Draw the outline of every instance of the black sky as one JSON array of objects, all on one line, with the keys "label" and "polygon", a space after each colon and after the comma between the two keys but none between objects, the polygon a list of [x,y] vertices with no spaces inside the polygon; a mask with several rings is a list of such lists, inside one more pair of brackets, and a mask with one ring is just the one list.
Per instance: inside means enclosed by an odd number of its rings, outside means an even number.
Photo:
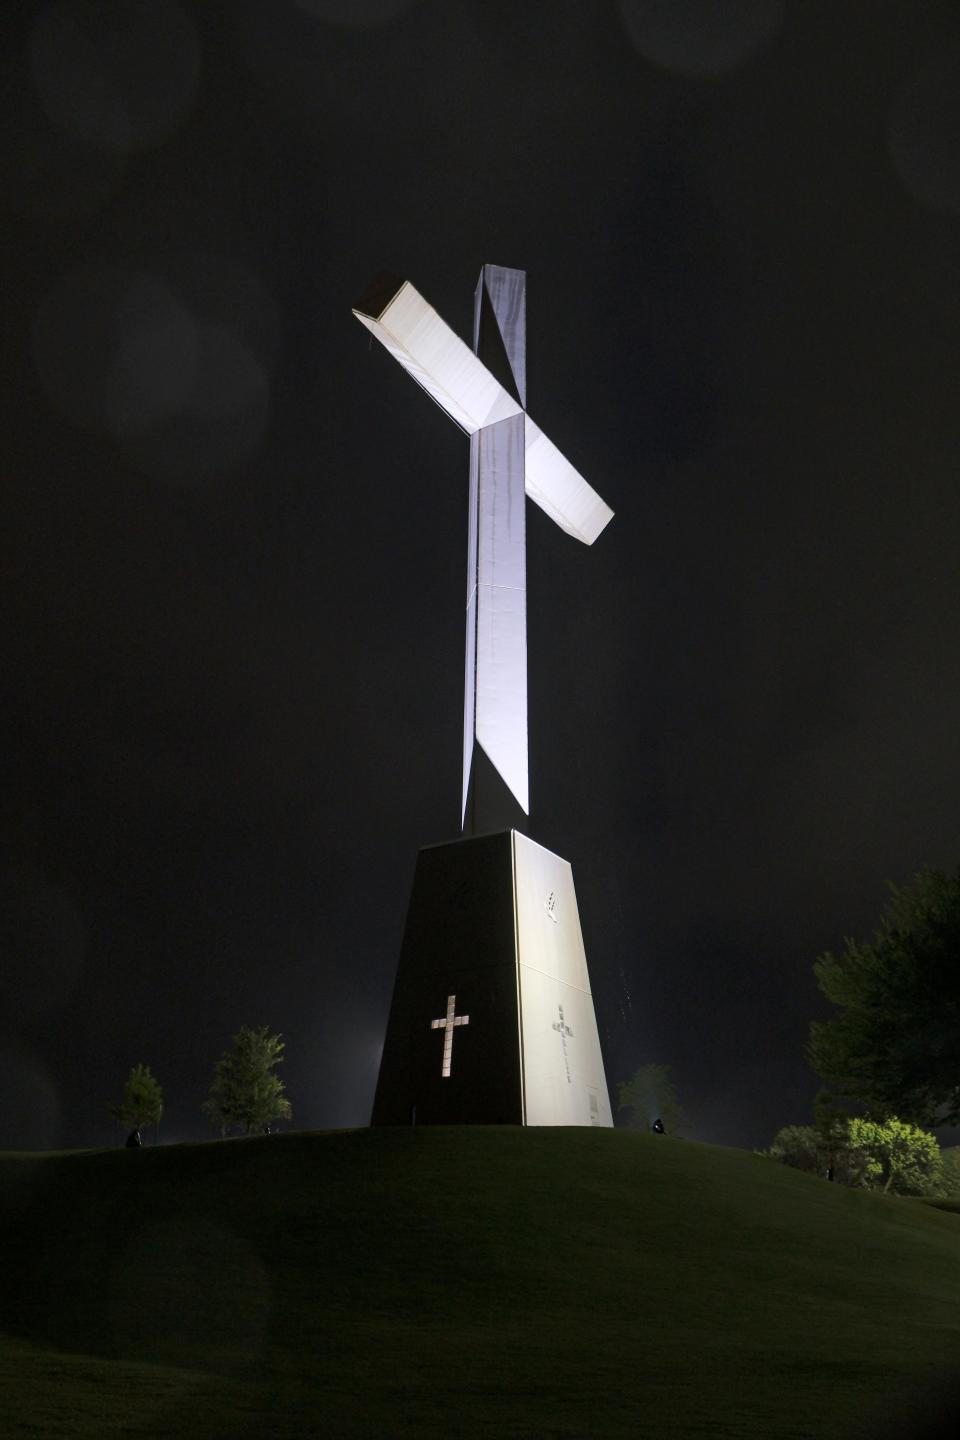
[{"label": "black sky", "polygon": [[381,267],[406,275],[464,337],[484,261],[528,270],[528,404],[539,423],[617,512],[595,548],[581,547],[528,507],[532,836],[573,862],[610,1084],[648,1060],[669,1064],[700,1139],[763,1146],[782,1123],[808,1120],[816,1083],[802,1059],[809,1018],[824,1011],[810,969],[817,952],[872,929],[891,882],[960,860],[957,655],[960,617],[960,11],[945,0],[765,0],[347,0],[64,3],[3,7],[3,464],[0,501],[2,856],[0,879],[0,1147],[111,1143],[110,1108],[132,1063],[149,1063],[166,1088],[165,1138],[198,1138],[213,1061],[242,1022],[282,1030],[295,1123],[306,1128],[366,1123],[416,850],[458,833],[467,447],[463,436],[350,317],[350,306]]}]

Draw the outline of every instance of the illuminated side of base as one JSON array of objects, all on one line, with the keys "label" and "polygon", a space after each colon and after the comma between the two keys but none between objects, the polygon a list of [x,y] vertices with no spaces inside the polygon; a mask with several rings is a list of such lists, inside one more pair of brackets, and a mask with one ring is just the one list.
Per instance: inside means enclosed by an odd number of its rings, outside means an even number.
[{"label": "illuminated side of base", "polygon": [[426,848],[419,855],[373,1109],[372,1125],[442,1124],[613,1125],[570,864],[518,832],[510,831]]}]

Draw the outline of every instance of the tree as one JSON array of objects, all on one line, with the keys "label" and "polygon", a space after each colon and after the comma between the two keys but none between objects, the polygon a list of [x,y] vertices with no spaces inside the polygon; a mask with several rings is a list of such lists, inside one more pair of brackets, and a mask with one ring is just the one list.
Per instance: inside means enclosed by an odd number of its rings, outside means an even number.
[{"label": "tree", "polygon": [[816,1127],[792,1125],[781,1128],[775,1136],[767,1153],[770,1158],[788,1166],[808,1173],[823,1174],[827,1168],[819,1134]]},{"label": "tree", "polygon": [[126,1081],[123,1102],[113,1110],[114,1117],[122,1124],[138,1129],[147,1124],[159,1125],[163,1107],[163,1089],[152,1075],[149,1066],[137,1065],[131,1069]]},{"label": "tree", "polygon": [[940,1150],[935,1136],[892,1115],[882,1122],[856,1117],[850,1120],[850,1150],[864,1152],[869,1159],[864,1183],[867,1187],[898,1194],[915,1195],[940,1193],[942,1183],[942,1164]]},{"label": "tree", "polygon": [[948,1198],[960,1200],[960,1144],[946,1148],[941,1152],[942,1172],[942,1186],[944,1193]]},{"label": "tree", "polygon": [[291,1105],[284,1095],[284,1084],[272,1071],[282,1061],[284,1045],[279,1035],[270,1034],[266,1026],[254,1031],[244,1025],[233,1038],[234,1051],[223,1055],[217,1063],[209,1097],[201,1107],[211,1123],[219,1127],[222,1135],[235,1128],[245,1129],[245,1133],[266,1128],[273,1120],[291,1118]]},{"label": "tree", "polygon": [[668,1134],[678,1135],[687,1123],[686,1118],[675,1088],[669,1078],[669,1067],[651,1063],[639,1068],[628,1081],[620,1083],[618,1089],[620,1113],[626,1112],[625,1124],[634,1128],[649,1129],[655,1119],[660,1118]]},{"label": "tree", "polygon": [[841,1121],[832,1116],[828,1135],[821,1126],[786,1126],[777,1133],[767,1154],[771,1158],[796,1169],[826,1175],[829,1171],[837,1182],[852,1187],[899,1194],[939,1194],[943,1188],[942,1164],[939,1147],[933,1135],[895,1117],[880,1122],[858,1117]]},{"label": "tree", "polygon": [[817,1133],[823,1172],[827,1177],[848,1185],[859,1184],[862,1178],[859,1172],[860,1165],[851,1154],[849,1146],[849,1114],[837,1103],[832,1095],[821,1088],[816,1097],[814,1108],[814,1122]]},{"label": "tree", "polygon": [[920,873],[910,888],[895,889],[871,943],[860,943],[848,938],[840,955],[823,954],[813,966],[821,991],[842,1011],[838,1017],[812,1024],[808,1056],[813,1068],[836,1092],[863,1105],[877,1119],[894,1113],[919,1125],[956,1124],[960,1118],[960,867],[950,876],[934,870]]},{"label": "tree", "polygon": [[819,1175],[850,1187],[858,1187],[864,1184],[870,1160],[866,1152],[851,1146],[847,1121],[832,1119],[826,1131],[820,1124],[813,1126],[786,1126],[778,1132],[766,1154],[771,1158],[792,1168]]}]

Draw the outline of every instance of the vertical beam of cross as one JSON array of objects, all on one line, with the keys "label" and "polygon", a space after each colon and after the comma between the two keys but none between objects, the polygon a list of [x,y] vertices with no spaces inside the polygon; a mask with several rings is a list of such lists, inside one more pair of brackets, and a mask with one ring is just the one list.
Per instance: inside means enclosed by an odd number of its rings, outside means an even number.
[{"label": "vertical beam of cross", "polygon": [[[470,469],[462,817],[465,822],[475,743],[479,744],[525,814],[529,810],[527,690],[525,528],[525,418],[522,412],[482,426],[470,437]],[[523,405],[526,387],[526,277],[523,271],[484,265],[475,296],[474,347],[479,359],[516,403]]]},{"label": "vertical beam of cross", "polygon": [[455,1015],[456,1003],[456,995],[449,995],[447,1001],[447,1010],[445,1018],[431,1020],[431,1030],[441,1029],[445,1030],[442,1063],[442,1077],[449,1078],[451,1073],[453,1038],[454,1028],[458,1026],[464,1026],[469,1024],[469,1015],[459,1016]]}]

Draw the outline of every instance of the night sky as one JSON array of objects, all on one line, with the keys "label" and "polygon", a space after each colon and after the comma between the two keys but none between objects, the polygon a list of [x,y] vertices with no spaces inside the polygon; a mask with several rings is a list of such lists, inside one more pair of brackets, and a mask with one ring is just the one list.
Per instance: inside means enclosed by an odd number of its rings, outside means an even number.
[{"label": "night sky", "polygon": [[817,1082],[803,1061],[809,1019],[828,1012],[811,973],[816,954],[873,930],[891,882],[960,861],[960,503],[960,13],[955,4],[909,0],[222,0],[62,3],[2,7],[3,437],[0,479],[0,900],[0,1148],[114,1144],[112,1110],[131,1065],[149,1063],[167,1094],[162,1140],[201,1138],[212,1065],[241,1023],[282,1031],[296,1128],[367,1123],[417,848],[459,834],[468,441],[353,319],[349,309],[380,268],[406,276],[466,339],[483,262],[527,269],[530,413],[617,513],[591,550],[528,505],[531,837],[572,861],[610,1087],[650,1060],[668,1065],[699,1140],[762,1147],[781,1124],[809,1121]]}]

